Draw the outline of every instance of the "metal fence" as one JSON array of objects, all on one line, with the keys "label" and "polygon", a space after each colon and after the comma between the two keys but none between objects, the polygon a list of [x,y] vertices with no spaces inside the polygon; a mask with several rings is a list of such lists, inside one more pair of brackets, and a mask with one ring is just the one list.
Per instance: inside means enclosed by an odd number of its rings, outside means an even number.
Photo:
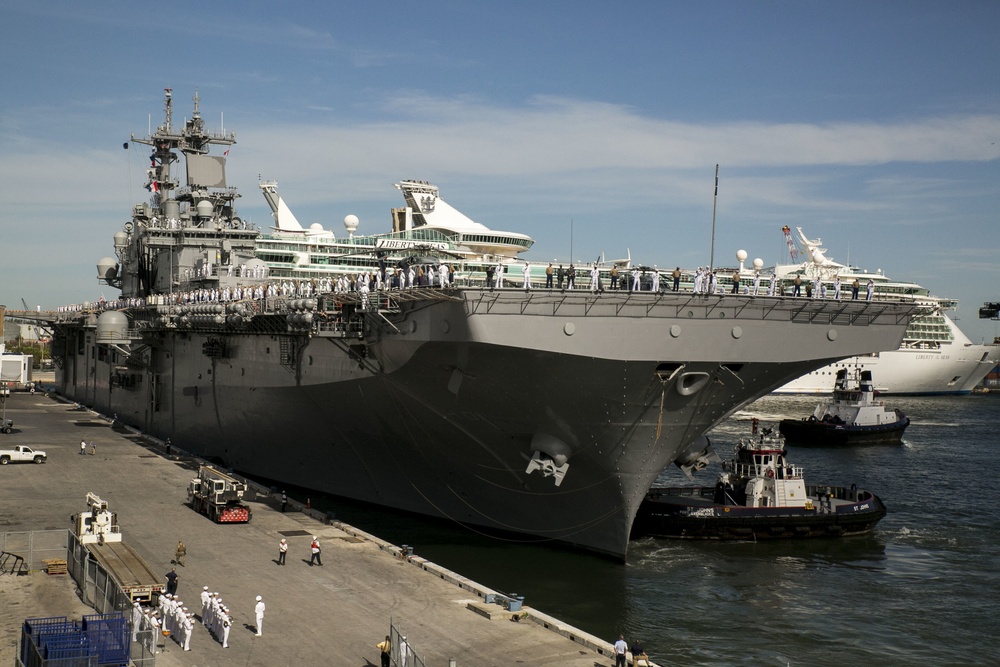
[{"label": "metal fence", "polygon": [[86,546],[71,532],[67,531],[67,546],[66,551],[67,569],[77,584],[80,596],[84,603],[92,607],[100,613],[124,612],[126,616],[132,637],[131,655],[132,663],[137,667],[155,667],[155,643],[160,639],[151,629],[143,627],[133,628],[134,618],[132,614],[133,603],[130,597],[104,568],[92,558]]},{"label": "metal fence", "polygon": [[23,558],[28,569],[44,569],[43,559],[61,559],[66,557],[69,531],[65,529],[30,531],[11,532],[0,534],[0,551],[17,555]]},{"label": "metal fence", "polygon": [[[89,551],[70,530],[55,530],[0,533],[0,551],[17,554],[22,557],[30,569],[40,569],[44,567],[43,559],[65,559],[68,572],[76,583],[81,600],[102,615],[123,611],[132,640],[131,647],[131,664],[137,667],[155,667],[154,643],[160,639],[150,628],[133,628],[132,601],[118,583],[96,561],[89,557]],[[15,663],[20,667],[24,664],[19,658]]]},{"label": "metal fence", "polygon": [[390,659],[393,667],[425,667],[425,663],[407,639],[405,634],[393,623],[390,624],[390,640],[391,644]]}]

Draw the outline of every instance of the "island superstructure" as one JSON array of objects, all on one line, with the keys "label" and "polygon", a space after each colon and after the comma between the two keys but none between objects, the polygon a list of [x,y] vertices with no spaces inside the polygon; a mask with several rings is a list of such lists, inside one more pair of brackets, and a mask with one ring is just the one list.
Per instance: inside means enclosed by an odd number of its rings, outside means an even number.
[{"label": "island superstructure", "polygon": [[[624,559],[631,525],[642,497],[663,468],[673,461],[697,467],[705,432],[735,410],[816,367],[844,357],[897,347],[916,305],[904,302],[826,302],[774,297],[619,291],[493,289],[469,279],[491,266],[524,267],[518,256],[533,243],[525,234],[491,231],[445,205],[436,187],[417,181],[399,182],[406,206],[394,210],[391,233],[355,236],[356,218],[346,216],[347,237],[296,222],[269,183],[260,184],[276,215],[275,228],[267,235],[237,217],[237,192],[225,182],[225,156],[211,156],[210,148],[230,146],[236,137],[208,132],[198,108],[180,130],[172,125],[172,95],[166,91],[165,120],[150,137],[132,141],[151,146],[150,202],[134,205],[131,219],[114,237],[115,257],[99,261],[99,279],[122,291],[112,302],[70,306],[38,315],[53,329],[57,390],[136,428],[246,474],[543,541],[566,542]],[[448,280],[412,289],[405,279],[413,266],[438,270],[448,265]],[[171,167],[184,160],[187,178],[182,186]]]}]

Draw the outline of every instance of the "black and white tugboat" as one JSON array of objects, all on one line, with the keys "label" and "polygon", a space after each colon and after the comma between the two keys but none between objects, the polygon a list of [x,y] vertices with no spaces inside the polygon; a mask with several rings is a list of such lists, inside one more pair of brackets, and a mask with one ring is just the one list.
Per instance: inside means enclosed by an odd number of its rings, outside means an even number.
[{"label": "black and white tugboat", "polygon": [[748,540],[853,536],[870,532],[886,513],[886,508],[877,495],[854,486],[806,485],[802,475],[802,467],[788,464],[783,439],[767,427],[758,434],[756,419],[753,435],[740,441],[735,448],[733,459],[722,464],[723,468],[715,487],[652,487],[641,504],[632,529],[632,538],[648,536],[699,539]]},{"label": "black and white tugboat", "polygon": [[882,401],[876,399],[871,371],[863,370],[856,372],[855,377],[849,380],[847,368],[838,370],[832,399],[818,404],[812,415],[804,419],[783,419],[779,424],[779,431],[790,444],[827,446],[832,445],[876,444],[899,444],[904,431],[910,423],[909,418],[899,410],[887,408]]}]

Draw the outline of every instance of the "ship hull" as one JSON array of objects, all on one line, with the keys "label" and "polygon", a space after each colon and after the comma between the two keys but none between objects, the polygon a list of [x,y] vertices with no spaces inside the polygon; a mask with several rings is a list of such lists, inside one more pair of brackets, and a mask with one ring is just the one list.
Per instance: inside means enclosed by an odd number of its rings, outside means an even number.
[{"label": "ship hull", "polygon": [[899,420],[893,423],[873,425],[837,424],[816,420],[783,419],[779,423],[779,431],[786,439],[788,443],[801,446],[827,446],[872,445],[877,444],[896,445],[900,444],[904,432],[910,422],[908,417],[902,416]]},{"label": "ship hull", "polygon": [[[124,367],[114,352],[97,345],[85,322],[67,322],[56,328],[62,340],[57,379],[62,393],[156,436],[171,438],[174,445],[252,475],[369,502],[524,535],[526,540],[566,542],[624,559],[632,522],[643,496],[663,468],[725,416],[811,368],[847,354],[898,345],[909,311],[905,308],[856,306],[848,318],[842,309],[803,314],[801,305],[774,299],[754,303],[742,298],[644,295],[523,294],[518,291],[453,290],[449,299],[416,300],[371,318],[369,328],[358,338],[259,331],[147,329]],[[539,451],[556,463],[547,471],[529,465]],[[783,345],[773,342],[791,330]]]},{"label": "ship hull", "polygon": [[875,356],[859,356],[841,360],[797,378],[776,390],[775,394],[830,394],[833,390],[837,370],[845,368],[871,371],[877,382],[876,388],[880,394],[905,395],[954,395],[969,394],[1000,361],[1000,345],[951,344],[936,350],[902,349],[879,353]]},{"label": "ship hull", "polygon": [[[856,492],[843,487],[812,487],[808,495],[813,501],[813,510],[802,507],[746,507],[715,504],[712,499],[715,493],[714,487],[654,489],[642,504],[633,528],[633,537],[658,537],[692,539],[736,540],[791,539],[843,537],[868,534],[888,512],[879,497],[866,491]],[[820,489],[827,494],[835,494],[838,498],[853,499],[840,501],[829,511],[814,509],[822,506]]]}]

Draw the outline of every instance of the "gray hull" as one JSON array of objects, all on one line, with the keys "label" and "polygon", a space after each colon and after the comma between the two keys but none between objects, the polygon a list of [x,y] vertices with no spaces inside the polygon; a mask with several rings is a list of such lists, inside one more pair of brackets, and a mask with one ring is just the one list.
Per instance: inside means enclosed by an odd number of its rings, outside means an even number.
[{"label": "gray hull", "polygon": [[[288,333],[283,313],[267,316],[282,329],[177,328],[173,322],[142,326],[126,368],[116,353],[96,344],[92,318],[66,319],[59,325],[58,382],[64,394],[183,447],[247,473],[347,497],[549,540],[559,540],[624,559],[632,521],[643,497],[661,470],[725,416],[795,377],[840,357],[897,347],[909,318],[908,305],[857,302],[832,304],[795,299],[688,295],[487,292],[455,289],[444,298],[416,298],[371,315],[357,337],[323,329],[311,336]],[[528,466],[536,451],[565,466],[557,476]],[[284,304],[271,302],[266,307],[280,313]],[[140,322],[148,313],[132,312]]]}]

